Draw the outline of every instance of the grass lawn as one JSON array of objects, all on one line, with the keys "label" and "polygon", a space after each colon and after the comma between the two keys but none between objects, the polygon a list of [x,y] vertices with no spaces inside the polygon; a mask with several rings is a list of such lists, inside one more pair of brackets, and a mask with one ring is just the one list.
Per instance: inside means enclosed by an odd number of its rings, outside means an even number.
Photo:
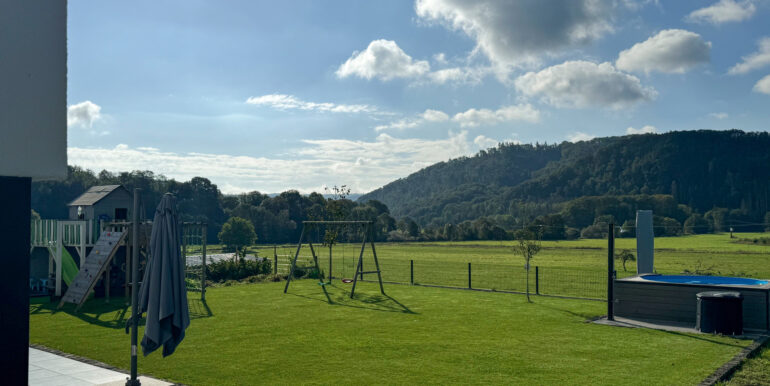
[{"label": "grass lawn", "polygon": [[770,385],[770,347],[765,346],[763,350],[755,357],[747,360],[728,382],[721,383],[722,385],[739,386],[745,386]]},{"label": "grass lawn", "polygon": [[[355,300],[346,297],[350,286],[341,284],[329,287],[329,299],[313,280],[293,281],[288,295],[282,294],[283,282],[212,288],[208,291],[208,311],[200,301],[190,299],[193,319],[186,338],[173,356],[161,359],[159,351],[139,360],[139,372],[185,384],[326,383],[391,383],[645,384],[697,384],[751,342],[724,337],[684,334],[596,325],[585,321],[606,312],[605,303],[536,297],[530,305],[524,296],[396,285],[385,286],[388,296],[381,296],[373,283],[362,283]],[[120,298],[108,305],[99,299],[89,301],[78,314],[69,307],[57,312],[54,304],[35,302],[31,306],[30,341],[127,369],[129,365],[129,338],[122,329],[129,312]]]}]

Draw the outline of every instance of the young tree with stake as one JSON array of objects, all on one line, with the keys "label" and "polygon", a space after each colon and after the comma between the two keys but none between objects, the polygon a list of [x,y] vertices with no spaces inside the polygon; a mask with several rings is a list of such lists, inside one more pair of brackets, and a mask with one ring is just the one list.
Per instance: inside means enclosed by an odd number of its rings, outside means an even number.
[{"label": "young tree with stake", "polygon": [[623,268],[624,272],[627,271],[626,267],[626,263],[632,261],[636,261],[636,259],[633,253],[626,249],[623,249],[616,257],[616,259],[620,260],[622,263]]},{"label": "young tree with stake", "polygon": [[527,229],[523,229],[516,232],[515,236],[516,242],[513,247],[514,254],[523,256],[525,260],[526,278],[526,291],[527,301],[531,303],[529,285],[530,261],[541,249],[541,243],[540,239],[542,231],[540,228],[536,233]]},{"label": "young tree with stake", "polygon": [[[344,185],[339,186],[334,185],[331,189],[326,188],[326,191],[332,191],[332,198],[328,199],[326,203],[326,211],[331,221],[344,221],[347,215],[343,201],[350,193],[351,189]],[[332,261],[332,251],[333,247],[337,242],[339,235],[339,226],[334,226],[326,229],[323,240],[323,246],[327,246],[329,250],[330,271],[328,274],[328,282],[331,283],[332,277],[331,267]]]}]

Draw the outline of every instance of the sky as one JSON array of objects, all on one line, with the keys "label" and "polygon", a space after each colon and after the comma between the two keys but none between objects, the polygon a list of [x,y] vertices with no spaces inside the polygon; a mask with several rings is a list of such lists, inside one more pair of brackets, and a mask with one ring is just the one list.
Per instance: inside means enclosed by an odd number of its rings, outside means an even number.
[{"label": "sky", "polygon": [[238,1],[132,1],[69,0],[68,10],[68,163],[96,171],[148,170],[182,181],[198,175],[209,179],[228,195],[256,190],[268,194],[294,189],[307,193],[345,184],[355,193],[368,192],[431,164],[476,153],[499,143],[558,143],[610,136],[698,129],[767,131],[770,112],[770,0],[592,0]]}]

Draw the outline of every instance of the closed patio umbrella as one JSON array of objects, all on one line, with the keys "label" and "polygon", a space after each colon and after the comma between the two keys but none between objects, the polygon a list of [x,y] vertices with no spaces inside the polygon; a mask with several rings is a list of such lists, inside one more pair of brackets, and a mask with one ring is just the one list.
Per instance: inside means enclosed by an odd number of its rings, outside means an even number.
[{"label": "closed patio umbrella", "polygon": [[139,314],[146,312],[146,325],[141,344],[145,357],[163,345],[163,357],[171,355],[185,336],[185,330],[190,324],[183,263],[180,252],[180,238],[175,197],[168,192],[163,197],[155,212],[149,247],[150,257],[144,275],[139,298]]}]

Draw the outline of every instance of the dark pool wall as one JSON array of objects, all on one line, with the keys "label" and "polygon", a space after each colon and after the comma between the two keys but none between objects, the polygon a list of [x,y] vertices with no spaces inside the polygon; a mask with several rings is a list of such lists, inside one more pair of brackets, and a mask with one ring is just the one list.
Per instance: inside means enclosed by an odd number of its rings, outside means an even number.
[{"label": "dark pool wall", "polygon": [[754,287],[717,285],[703,285],[668,283],[664,283],[648,281],[635,281],[631,279],[619,279],[614,281],[614,290],[615,300],[614,311],[616,316],[634,319],[643,319],[681,323],[686,323],[695,326],[696,322],[697,303],[696,294],[700,292],[711,291],[737,291],[743,295],[743,328],[751,330],[770,330],[770,289]]}]

